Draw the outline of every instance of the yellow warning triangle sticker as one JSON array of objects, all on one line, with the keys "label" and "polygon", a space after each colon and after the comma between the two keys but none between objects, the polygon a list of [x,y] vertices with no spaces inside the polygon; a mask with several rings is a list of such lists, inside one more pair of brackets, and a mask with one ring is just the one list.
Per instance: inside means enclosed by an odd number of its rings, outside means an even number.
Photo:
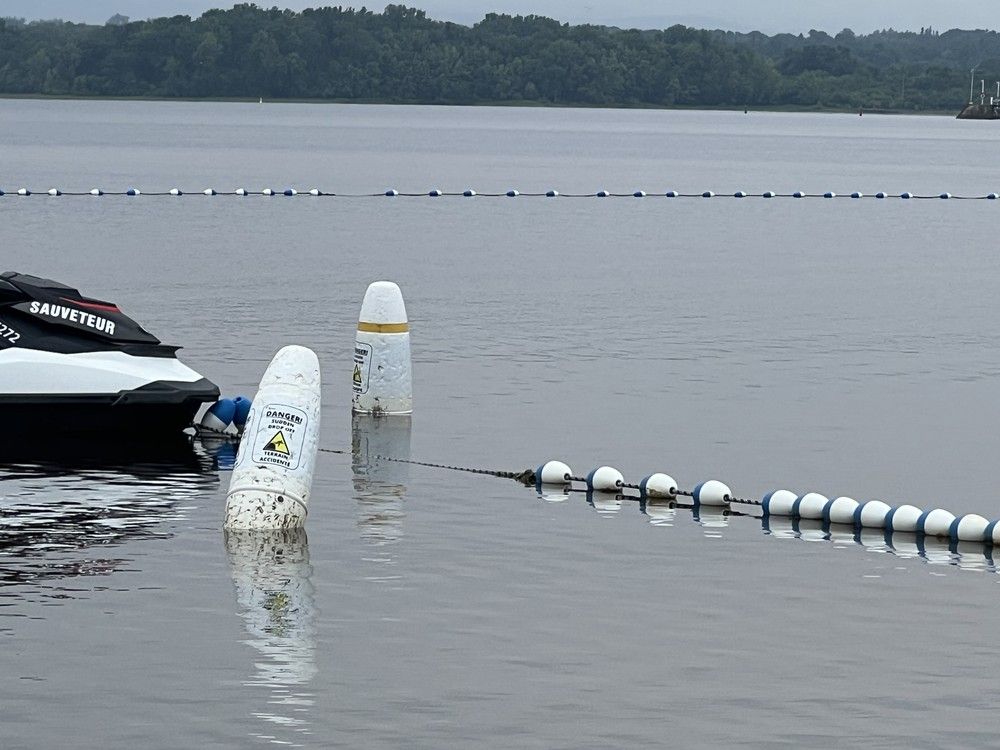
[{"label": "yellow warning triangle sticker", "polygon": [[264,447],[263,451],[267,451],[279,453],[286,455],[291,455],[282,431],[279,431]]},{"label": "yellow warning triangle sticker", "polygon": [[353,376],[353,380],[354,384],[358,385],[362,385],[362,375],[360,365],[356,364]]}]

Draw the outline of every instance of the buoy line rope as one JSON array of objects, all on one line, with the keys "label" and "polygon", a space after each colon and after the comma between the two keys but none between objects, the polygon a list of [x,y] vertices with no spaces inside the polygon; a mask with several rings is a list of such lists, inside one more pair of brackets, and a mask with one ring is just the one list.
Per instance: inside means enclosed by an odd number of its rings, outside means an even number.
[{"label": "buoy line rope", "polygon": [[[374,459],[397,463],[483,475],[512,480],[529,487],[534,486],[540,482],[539,471],[531,469],[526,469],[519,471],[501,470],[458,466],[378,455]],[[726,501],[732,504],[756,506],[761,506],[761,501],[736,497],[726,494]],[[643,489],[641,484],[622,482],[617,486],[621,489],[631,489],[640,493],[640,498],[622,494],[623,499],[640,500]],[[676,488],[673,495],[695,498],[695,492]],[[350,454],[351,451],[320,448],[319,452],[344,455]],[[568,480],[588,484],[588,479],[579,477],[568,477]]]},{"label": "buoy line rope", "polygon": [[291,188],[250,190],[243,188],[228,190],[218,190],[211,188],[190,191],[177,188],[146,191],[131,187],[121,190],[105,190],[98,188],[82,191],[53,188],[38,191],[23,187],[8,191],[0,189],[0,196],[92,197],[109,196],[148,197],[228,197],[320,197],[353,199],[394,197],[417,198],[461,197],[470,198],[561,198],[584,199],[623,198],[695,198],[774,199],[778,198],[807,199],[874,199],[879,200],[891,198],[921,200],[949,199],[960,200],[999,200],[1000,193],[994,192],[978,195],[954,195],[948,192],[929,194],[918,194],[907,191],[896,193],[880,191],[871,194],[858,191],[841,194],[832,191],[818,192],[797,191],[785,193],[770,191],[755,193],[739,190],[732,193],[718,193],[710,190],[699,192],[681,192],[673,190],[662,192],[649,192],[642,190],[627,192],[611,192],[603,189],[592,193],[562,193],[554,189],[541,192],[523,192],[513,189],[501,192],[479,192],[471,188],[460,191],[445,191],[436,189],[420,192],[407,192],[391,189],[379,192],[357,193],[340,193],[313,188],[306,190]]},{"label": "buoy line rope", "polygon": [[[514,480],[531,487],[536,481],[536,471],[529,469],[518,471],[508,471],[454,466],[437,463],[395,458],[381,455],[377,455],[374,459],[398,463],[463,472]],[[336,454],[349,454],[349,451],[319,448],[320,452]]]}]

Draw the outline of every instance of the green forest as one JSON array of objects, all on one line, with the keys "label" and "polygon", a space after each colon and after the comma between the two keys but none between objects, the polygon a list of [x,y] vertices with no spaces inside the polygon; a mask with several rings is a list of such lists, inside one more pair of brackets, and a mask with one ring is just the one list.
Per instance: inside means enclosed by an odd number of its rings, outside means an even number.
[{"label": "green forest", "polygon": [[702,30],[677,25],[661,31],[565,24],[545,17],[489,14],[473,27],[430,19],[422,10],[391,4],[381,14],[362,8],[325,7],[296,12],[241,3],[228,10],[210,10],[198,18],[179,16],[132,22],[119,15],[102,25],[0,18],[0,94],[62,96],[311,99],[338,101],[461,104],[504,103],[579,106],[646,107],[757,107],[892,111],[956,111],[969,98],[970,72],[974,65],[977,95],[981,78],[986,78],[987,96],[1000,76],[1000,35],[992,31],[883,30],[863,36],[846,29],[832,36],[822,31],[773,35]]}]

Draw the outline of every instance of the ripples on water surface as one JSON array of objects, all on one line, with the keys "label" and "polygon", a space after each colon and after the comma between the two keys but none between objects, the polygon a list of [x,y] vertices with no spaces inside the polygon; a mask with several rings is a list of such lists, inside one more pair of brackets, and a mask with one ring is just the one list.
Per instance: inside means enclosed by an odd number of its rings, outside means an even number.
[{"label": "ripples on water surface", "polygon": [[[992,202],[645,200],[62,198],[0,198],[4,266],[79,284],[84,292],[116,301],[229,393],[252,392],[267,359],[285,342],[314,346],[324,365],[324,445],[352,453],[320,456],[307,535],[223,535],[220,518],[229,476],[215,447],[196,445],[96,466],[84,448],[39,462],[8,428],[0,496],[0,741],[3,748],[228,746],[497,747],[918,747],[995,746],[997,574],[985,551],[788,525],[577,494],[537,496],[510,481],[375,461],[381,455],[517,470],[558,456],[582,472],[602,462],[619,466],[630,480],[663,469],[688,486],[715,475],[747,497],[781,486],[1000,516],[994,485],[998,354],[996,208]],[[998,129],[944,118],[664,112],[0,101],[5,142],[2,189],[317,187],[329,190],[644,190],[981,193],[996,190]],[[412,320],[417,393],[412,425],[349,420],[349,361],[357,310],[367,283],[384,276],[402,284]]]}]

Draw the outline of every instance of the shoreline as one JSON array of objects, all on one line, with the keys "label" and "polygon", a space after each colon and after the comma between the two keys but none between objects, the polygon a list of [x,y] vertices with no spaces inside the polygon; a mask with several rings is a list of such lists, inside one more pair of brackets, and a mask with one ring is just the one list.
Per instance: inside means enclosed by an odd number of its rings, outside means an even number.
[{"label": "shoreline", "polygon": [[[265,99],[245,97],[168,97],[146,96],[90,96],[0,93],[0,100],[104,101],[123,102],[162,102],[262,104],[339,104],[397,106],[485,107],[630,110],[742,112],[746,110],[748,114],[758,112],[838,114],[857,115],[859,110],[833,107],[779,105],[750,107],[723,105],[681,105],[663,106],[639,104],[633,105],[601,105],[549,103],[534,101],[437,102],[431,101],[301,98],[285,98]],[[885,108],[871,109],[860,108],[863,115],[955,116],[960,106],[955,111],[938,109],[914,110]]]}]

